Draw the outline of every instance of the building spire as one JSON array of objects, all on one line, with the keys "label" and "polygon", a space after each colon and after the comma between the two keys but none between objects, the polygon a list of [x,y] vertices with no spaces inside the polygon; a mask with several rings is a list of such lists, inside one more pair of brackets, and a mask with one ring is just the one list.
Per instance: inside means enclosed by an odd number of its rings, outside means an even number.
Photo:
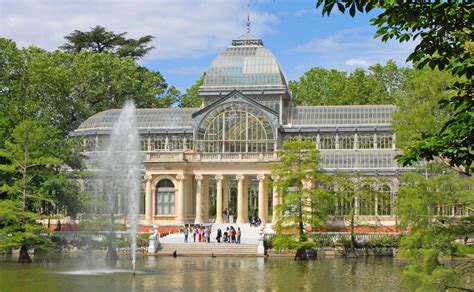
[{"label": "building spire", "polygon": [[247,5],[248,11],[247,19],[247,23],[246,27],[247,33],[250,33],[250,4]]}]

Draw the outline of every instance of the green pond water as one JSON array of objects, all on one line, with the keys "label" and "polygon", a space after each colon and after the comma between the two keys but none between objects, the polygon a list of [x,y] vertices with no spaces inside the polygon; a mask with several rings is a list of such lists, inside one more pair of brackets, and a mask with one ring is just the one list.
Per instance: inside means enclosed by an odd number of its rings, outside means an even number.
[{"label": "green pond water", "polygon": [[141,257],[137,259],[137,274],[133,276],[131,270],[131,264],[128,258],[122,256],[114,268],[106,267],[102,254],[95,254],[91,256],[77,255],[42,258],[36,257],[33,264],[19,264],[13,259],[0,259],[0,292],[15,291],[131,291],[308,291],[412,291],[415,287],[402,280],[400,263],[389,257],[372,257],[353,259],[336,258],[320,259],[313,261],[294,261],[290,259],[239,258],[223,257],[214,258],[206,257]]}]

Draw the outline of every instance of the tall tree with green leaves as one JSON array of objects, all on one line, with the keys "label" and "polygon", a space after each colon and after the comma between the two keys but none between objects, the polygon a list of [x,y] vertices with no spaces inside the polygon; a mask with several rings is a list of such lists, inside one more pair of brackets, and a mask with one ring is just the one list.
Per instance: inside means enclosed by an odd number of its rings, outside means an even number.
[{"label": "tall tree with green leaves", "polygon": [[440,101],[447,98],[454,92],[449,89],[456,80],[449,72],[436,70],[432,70],[429,68],[424,68],[420,70],[413,70],[409,77],[403,85],[403,89],[397,97],[395,104],[398,109],[394,114],[392,121],[392,126],[397,138],[396,140],[397,146],[403,150],[410,145],[413,140],[420,140],[425,134],[432,135],[439,131],[454,113],[448,108],[439,106]]},{"label": "tall tree with green leaves", "polygon": [[7,137],[14,126],[26,118],[32,118],[59,129],[64,137],[80,125],[85,119],[98,112],[114,108],[120,108],[127,99],[132,99],[139,108],[161,107],[167,107],[176,102],[178,97],[165,81],[159,72],[155,72],[139,66],[131,57],[122,59],[110,53],[97,54],[89,52],[84,52],[73,55],[58,51],[49,52],[33,47],[22,49],[18,49],[13,41],[0,38],[0,84],[1,116],[0,123],[5,123],[5,127],[0,130],[0,135]]},{"label": "tall tree with green leaves", "polygon": [[179,106],[182,108],[198,108],[202,105],[202,100],[198,93],[200,86],[202,86],[205,76],[205,74],[202,74],[199,80],[196,81],[190,88],[186,90],[186,93],[181,96]]},{"label": "tall tree with green leaves", "polygon": [[[320,159],[318,151],[313,143],[309,141],[288,141],[283,144],[283,149],[278,152],[280,160],[272,165],[272,175],[275,179],[274,183],[282,202],[278,207],[278,214],[280,214],[276,224],[277,234],[274,245],[279,248],[285,248],[299,250],[301,251],[309,247],[315,246],[315,243],[307,240],[306,229],[313,230],[324,224],[327,214],[327,209],[322,206],[327,206],[328,194],[325,189],[316,186],[322,183],[328,178],[320,170]],[[297,232],[296,236],[292,233]]]},{"label": "tall tree with green leaves", "polygon": [[[74,216],[80,209],[81,204],[79,192],[79,188],[71,180],[67,179],[63,170],[64,164],[62,157],[65,153],[71,151],[71,145],[59,139],[54,128],[45,127],[31,120],[24,120],[12,131],[11,138],[5,142],[5,148],[0,149],[0,155],[2,159],[0,165],[0,173],[5,174],[6,179],[1,182],[0,193],[8,194],[3,207],[5,212],[15,214],[14,210],[21,206],[22,213],[15,216],[10,215],[1,223],[6,230],[15,230],[19,233],[7,233],[13,238],[22,238],[24,241],[8,240],[14,245],[10,247],[14,247],[20,242],[22,251],[19,261],[30,261],[27,250],[33,242],[43,243],[48,240],[39,240],[37,232],[42,229],[35,227],[34,219],[40,219],[42,214],[49,214],[61,211],[68,215]],[[36,240],[30,241],[33,237]]]},{"label": "tall tree with green leaves", "polygon": [[455,242],[474,235],[474,217],[473,213],[474,203],[474,181],[472,177],[461,175],[453,171],[445,171],[433,176],[427,177],[417,173],[408,173],[404,175],[397,199],[397,213],[402,227],[411,228],[410,232],[401,239],[399,252],[400,256],[409,259],[409,264],[405,270],[405,274],[419,282],[421,291],[430,291],[452,289],[468,291],[471,284],[469,279],[474,271],[474,261],[467,259],[453,266],[439,260],[443,256],[463,256],[464,245]]},{"label": "tall tree with green leaves", "polygon": [[111,31],[107,31],[104,27],[98,25],[85,32],[77,30],[65,37],[67,42],[59,48],[66,52],[75,54],[85,51],[89,51],[97,53],[110,52],[121,58],[128,57],[135,59],[143,58],[148,52],[155,47],[147,45],[155,38],[149,34],[138,39],[126,38],[127,32],[115,33]]},{"label": "tall tree with green leaves", "polygon": [[449,71],[453,76],[461,78],[452,85],[455,94],[439,102],[453,111],[452,117],[436,132],[432,134],[426,133],[419,139],[412,141],[398,161],[405,165],[410,165],[421,160],[432,160],[436,157],[442,157],[448,161],[451,166],[462,170],[466,175],[470,175],[474,167],[473,163],[474,159],[474,100],[473,96],[474,88],[474,54],[473,33],[474,21],[472,15],[474,5],[473,1],[443,1],[439,0],[427,2],[422,0],[410,1],[359,0],[316,0],[316,7],[322,7],[322,15],[329,15],[335,6],[343,13],[347,10],[352,17],[358,12],[368,12],[375,8],[380,9],[380,13],[370,21],[373,25],[378,27],[375,37],[380,37],[384,42],[390,39],[395,39],[401,42],[413,40],[420,40],[406,60],[411,61],[420,69],[428,65],[432,69],[437,68],[442,71]]},{"label": "tall tree with green leaves", "polygon": [[390,60],[384,65],[377,64],[369,67],[367,71],[361,68],[357,68],[352,72],[346,72],[333,69],[313,68],[307,72],[297,81],[290,81],[289,86],[295,98],[295,103],[299,105],[334,105],[393,104],[402,89],[402,85],[405,81],[411,69],[398,67],[393,60]]}]

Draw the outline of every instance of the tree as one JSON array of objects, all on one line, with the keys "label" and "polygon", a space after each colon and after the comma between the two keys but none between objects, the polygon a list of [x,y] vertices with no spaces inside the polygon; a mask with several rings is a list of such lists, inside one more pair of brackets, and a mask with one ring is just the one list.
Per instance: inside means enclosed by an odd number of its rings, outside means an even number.
[{"label": "tree", "polygon": [[202,86],[205,76],[205,74],[202,74],[199,80],[196,81],[191,87],[192,88],[187,89],[185,94],[183,94],[180,98],[180,102],[179,106],[183,108],[197,108],[201,106],[202,102],[201,98],[198,94],[198,89],[199,91],[200,86]]},{"label": "tree", "polygon": [[334,217],[348,223],[350,230],[350,250],[345,254],[349,257],[358,257],[355,248],[357,247],[356,236],[357,232],[356,228],[360,226],[367,226],[368,222],[360,216],[375,215],[378,207],[376,203],[376,197],[382,195],[379,191],[379,185],[383,183],[386,178],[375,176],[363,176],[358,173],[347,173],[337,172],[331,176],[331,180],[326,187],[330,189],[329,192],[332,193],[334,200],[333,205],[335,206]]},{"label": "tree", "polygon": [[84,32],[77,30],[65,37],[68,42],[59,48],[66,52],[76,54],[85,51],[89,51],[97,53],[107,52],[111,52],[121,58],[130,57],[134,59],[140,59],[155,47],[148,47],[148,44],[152,41],[154,37],[150,35],[145,36],[138,39],[129,39],[125,37],[127,33],[125,32],[117,34],[111,31],[107,31],[104,27],[98,25],[94,27],[91,27],[91,31]]},{"label": "tree", "polygon": [[[325,223],[327,211],[323,206],[327,205],[328,193],[322,188],[316,187],[316,184],[322,183],[326,180],[326,176],[319,170],[319,164],[320,158],[314,144],[309,141],[292,141],[283,143],[283,150],[279,151],[280,160],[272,166],[272,176],[276,178],[274,183],[283,202],[278,207],[279,217],[276,224],[277,236],[274,242],[275,247],[294,249],[298,250],[297,255],[301,253],[304,259],[306,248],[315,246],[315,243],[307,240],[306,228],[313,230]],[[296,230],[297,236],[292,235]]]},{"label": "tree", "polygon": [[42,248],[47,248],[51,246],[51,242],[48,237],[42,235],[42,233],[46,233],[49,231],[35,221],[40,218],[37,213],[25,211],[19,202],[17,202],[10,200],[0,200],[0,252],[13,247],[21,247],[19,259],[20,262],[32,262],[28,252],[29,247]]},{"label": "tree", "polygon": [[62,52],[47,52],[38,48],[32,47],[19,50],[13,42],[5,39],[0,39],[0,98],[1,102],[0,109],[4,119],[0,119],[6,126],[0,130],[0,135],[7,137],[14,126],[26,118],[33,117],[37,120],[60,130],[64,137],[79,126],[83,121],[95,113],[113,108],[120,108],[126,100],[130,99],[134,101],[137,106],[142,108],[159,107],[166,107],[176,102],[177,96],[172,94],[172,88],[168,89],[168,86],[159,72],[154,72],[139,66],[130,58],[121,59],[110,53],[97,54],[89,52],[84,52],[73,55]]},{"label": "tree", "polygon": [[440,256],[462,256],[462,248],[455,240],[474,235],[474,215],[468,215],[474,206],[473,179],[452,171],[445,172],[434,176],[426,177],[417,173],[408,173],[403,176],[403,183],[397,196],[397,212],[402,226],[413,230],[403,237],[400,243],[400,256],[410,259],[410,263],[405,270],[405,274],[415,279],[421,283],[421,288],[427,290],[445,290],[451,288],[467,291],[470,284],[469,278],[474,268],[474,262],[470,260],[463,261],[459,264],[452,266],[440,261]]},{"label": "tree", "polygon": [[350,73],[333,69],[313,68],[307,72],[297,81],[290,81],[289,86],[295,97],[295,103],[301,105],[340,105],[363,104],[391,104],[395,102],[397,96],[402,89],[402,85],[405,81],[411,69],[405,68],[399,68],[393,60],[390,60],[384,65],[377,64],[369,67],[368,72],[361,68],[358,68]]},{"label": "tree", "polygon": [[451,109],[455,113],[435,134],[425,134],[418,140],[413,141],[399,160],[403,165],[409,165],[424,159],[432,160],[436,157],[442,157],[447,160],[451,166],[461,169],[463,173],[470,175],[473,167],[474,153],[473,149],[474,141],[474,100],[473,96],[474,86],[474,67],[473,56],[474,50],[472,29],[473,25],[472,13],[474,6],[473,1],[443,1],[439,0],[428,2],[422,0],[410,1],[356,0],[317,0],[316,8],[322,6],[322,15],[329,15],[335,5],[343,13],[348,10],[351,16],[355,16],[356,12],[369,12],[375,7],[381,9],[381,13],[371,20],[372,24],[378,27],[375,37],[381,37],[383,42],[395,38],[401,42],[419,39],[419,43],[415,47],[414,51],[408,56],[407,61],[413,61],[419,70],[427,65],[432,69],[436,69],[450,71],[452,75],[461,78],[451,87],[457,92],[440,103]]},{"label": "tree", "polygon": [[403,150],[410,145],[412,140],[421,139],[423,134],[432,135],[440,130],[453,113],[452,111],[439,105],[439,101],[448,97],[453,93],[448,89],[456,81],[448,72],[424,68],[420,70],[413,70],[403,85],[403,89],[397,97],[396,104],[398,109],[394,114],[392,121],[392,127],[397,137],[396,141],[398,146]]},{"label": "tree", "polygon": [[[15,217],[8,216],[4,218],[2,223],[11,238],[8,242],[14,247],[21,241],[21,248],[20,261],[30,261],[27,250],[28,246],[36,242],[42,244],[48,242],[47,238],[43,240],[38,239],[40,229],[33,221],[42,217],[39,213],[46,214],[54,213],[61,209],[67,214],[74,216],[77,212],[81,203],[79,199],[79,188],[66,178],[64,173],[60,170],[63,163],[61,156],[66,151],[71,151],[70,144],[65,144],[55,137],[55,130],[44,127],[37,123],[30,120],[24,120],[14,129],[9,140],[5,142],[5,148],[0,150],[0,157],[3,158],[0,167],[0,173],[7,174],[6,179],[0,186],[0,192],[8,194],[8,198],[0,201],[4,203],[5,212],[12,213],[21,206],[22,213]],[[20,234],[15,234],[15,230]]]}]

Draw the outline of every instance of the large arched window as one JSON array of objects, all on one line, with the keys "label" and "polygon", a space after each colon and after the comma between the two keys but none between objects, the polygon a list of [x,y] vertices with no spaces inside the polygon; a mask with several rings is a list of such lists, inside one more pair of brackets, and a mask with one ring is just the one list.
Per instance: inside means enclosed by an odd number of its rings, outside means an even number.
[{"label": "large arched window", "polygon": [[197,137],[197,150],[201,152],[274,152],[275,139],[271,123],[268,120],[264,113],[254,107],[244,103],[229,103],[221,106],[208,114],[203,120],[198,128]]},{"label": "large arched window", "polygon": [[175,190],[174,185],[172,181],[168,179],[163,179],[158,182],[156,189],[155,212],[155,214],[160,215],[173,215],[175,212]]}]

